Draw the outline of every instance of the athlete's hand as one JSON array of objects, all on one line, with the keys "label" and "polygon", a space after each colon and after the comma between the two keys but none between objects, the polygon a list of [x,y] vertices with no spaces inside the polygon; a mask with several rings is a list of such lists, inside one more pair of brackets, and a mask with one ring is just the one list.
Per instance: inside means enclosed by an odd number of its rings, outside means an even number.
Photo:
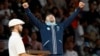
[{"label": "athlete's hand", "polygon": [[81,2],[79,2],[79,8],[83,8],[85,5],[85,3]]},{"label": "athlete's hand", "polygon": [[23,8],[25,9],[29,7],[29,4],[26,2],[22,4]]}]

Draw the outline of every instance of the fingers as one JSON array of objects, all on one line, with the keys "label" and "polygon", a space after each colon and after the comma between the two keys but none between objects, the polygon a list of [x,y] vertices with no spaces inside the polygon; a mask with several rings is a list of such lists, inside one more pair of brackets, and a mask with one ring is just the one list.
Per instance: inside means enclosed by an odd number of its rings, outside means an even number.
[{"label": "fingers", "polygon": [[85,6],[85,3],[81,2],[79,2],[79,7],[82,8]]},{"label": "fingers", "polygon": [[22,4],[23,8],[28,8],[29,6],[27,2],[26,2]]}]

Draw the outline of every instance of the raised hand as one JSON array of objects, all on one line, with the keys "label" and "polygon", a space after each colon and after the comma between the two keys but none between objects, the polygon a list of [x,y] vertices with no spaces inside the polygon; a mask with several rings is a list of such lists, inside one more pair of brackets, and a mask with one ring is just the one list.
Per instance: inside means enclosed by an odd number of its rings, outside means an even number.
[{"label": "raised hand", "polygon": [[81,2],[79,2],[79,8],[83,8],[85,5],[85,3]]},{"label": "raised hand", "polygon": [[29,4],[26,2],[22,4],[22,5],[24,9],[29,7]]}]

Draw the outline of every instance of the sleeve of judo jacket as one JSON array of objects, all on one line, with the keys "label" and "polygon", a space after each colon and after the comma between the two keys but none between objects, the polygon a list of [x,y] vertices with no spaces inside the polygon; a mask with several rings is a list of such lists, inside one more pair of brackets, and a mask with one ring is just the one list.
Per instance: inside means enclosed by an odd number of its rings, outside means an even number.
[{"label": "sleeve of judo jacket", "polygon": [[77,8],[73,14],[64,20],[61,24],[64,28],[65,28],[70,25],[71,22],[73,21],[80,11],[80,8]]},{"label": "sleeve of judo jacket", "polygon": [[41,28],[43,25],[43,23],[37,19],[34,15],[34,13],[33,15],[29,8],[28,8],[24,10],[26,11],[25,12],[29,18],[29,20],[39,28]]}]

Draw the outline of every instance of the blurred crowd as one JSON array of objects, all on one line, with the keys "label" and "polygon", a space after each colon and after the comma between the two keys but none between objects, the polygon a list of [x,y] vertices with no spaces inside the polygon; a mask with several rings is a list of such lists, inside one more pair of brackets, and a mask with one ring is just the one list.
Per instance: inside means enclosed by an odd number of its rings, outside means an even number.
[{"label": "blurred crowd", "polygon": [[41,37],[38,28],[33,24],[30,22],[26,14],[25,13],[23,8],[22,5],[23,2],[27,2],[29,3],[29,7],[32,12],[37,18],[38,19],[42,22],[44,22],[46,14],[51,13],[56,17],[57,22],[61,22],[65,20],[65,18],[66,18],[71,15],[78,6],[79,1],[83,1],[85,3],[85,7],[82,9],[81,10],[77,17],[74,19],[72,23],[68,26],[64,32],[63,39],[64,40],[63,44],[65,56],[71,55],[74,56],[100,56],[100,0],[0,0],[0,56],[9,56],[8,54],[8,50],[7,45],[10,34],[10,30],[8,26],[8,23],[10,19],[16,18],[20,18],[21,20],[25,21],[25,24],[23,26],[23,32],[21,34],[23,38],[23,40],[26,50],[30,49],[37,50],[43,50],[42,47],[41,40],[42,42]]}]

